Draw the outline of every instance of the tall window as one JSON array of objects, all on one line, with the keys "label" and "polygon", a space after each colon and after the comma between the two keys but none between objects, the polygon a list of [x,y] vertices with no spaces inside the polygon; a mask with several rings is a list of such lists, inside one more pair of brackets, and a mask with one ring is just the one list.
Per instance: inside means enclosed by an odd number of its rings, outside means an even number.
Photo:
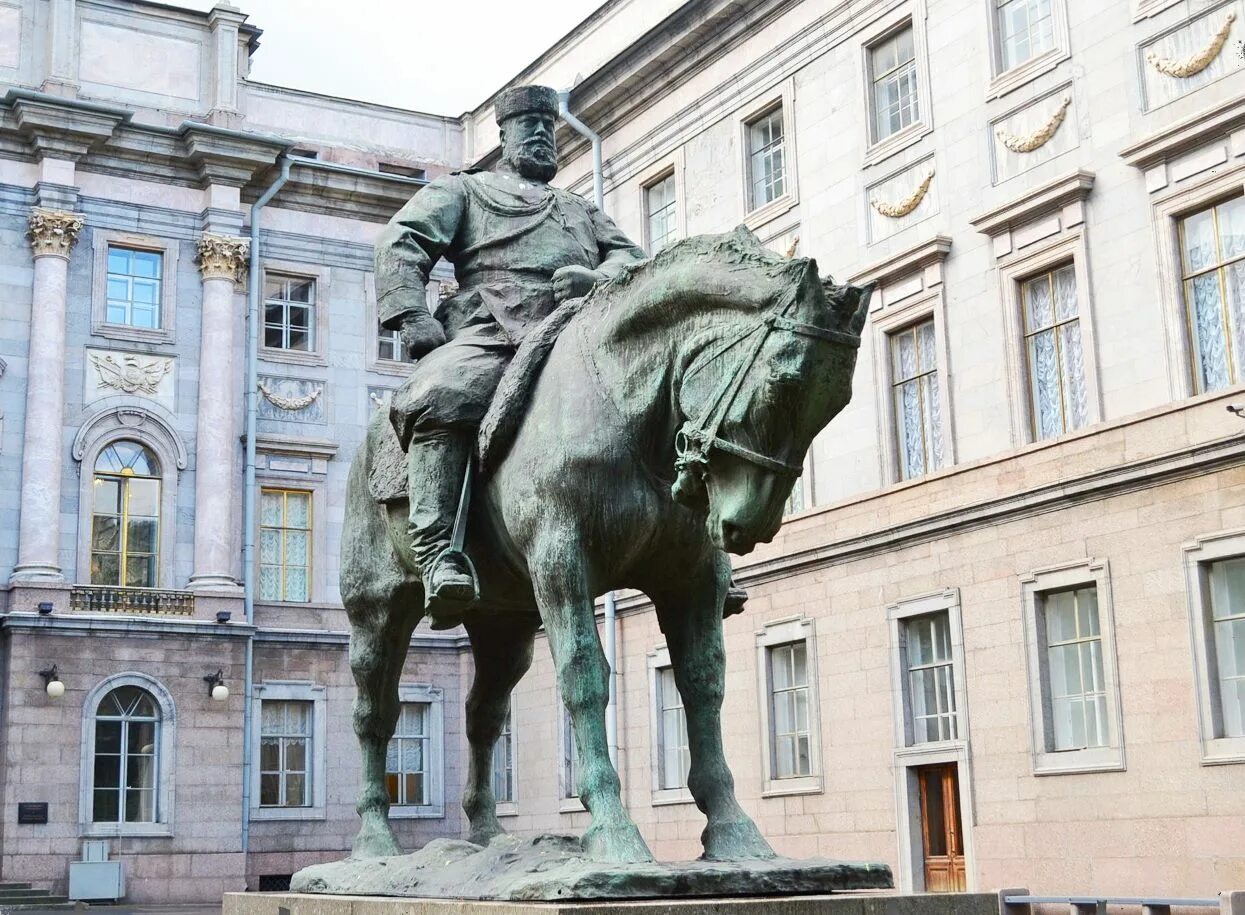
[{"label": "tall window", "polygon": [[377,344],[378,348],[378,358],[383,360],[408,363],[413,361],[402,341],[400,331],[387,329],[378,324]]},{"label": "tall window", "polygon": [[515,798],[514,749],[511,712],[507,711],[502,730],[494,747],[493,762],[493,786],[495,800],[499,803],[513,803]]},{"label": "tall window", "polygon": [[1089,413],[1074,264],[1067,264],[1025,281],[1022,286],[1022,303],[1026,351],[1028,360],[1033,431],[1036,439],[1060,435],[1085,425]]},{"label": "tall window", "polygon": [[390,802],[396,805],[422,806],[429,804],[429,742],[430,703],[418,702],[402,703],[396,728],[387,749],[386,766],[386,781]]},{"label": "tall window", "polygon": [[1051,732],[1048,736],[1054,752],[1109,746],[1109,728],[1101,635],[1096,587],[1091,587],[1048,593],[1042,596],[1046,653],[1046,686],[1049,692]]},{"label": "tall window", "polygon": [[644,188],[647,218],[649,253],[653,255],[677,239],[676,187],[674,174],[670,174]]},{"label": "tall window", "polygon": [[785,191],[785,170],[783,111],[781,105],[746,125],[749,162],[749,210],[756,209],[782,196]]},{"label": "tall window", "polygon": [[160,486],[158,463],[151,451],[136,442],[120,441],[110,445],[101,452],[95,464],[93,487],[91,584],[132,587],[156,587],[158,583],[158,554]]},{"label": "tall window", "polygon": [[690,764],[690,756],[686,716],[682,700],[676,685],[672,666],[657,669],[657,700],[659,713],[658,732],[659,788],[664,789],[686,788]]},{"label": "tall window", "polygon": [[870,48],[868,56],[873,89],[872,96],[874,123],[874,142],[880,141],[915,122],[919,118],[916,65],[913,32],[910,25]]},{"label": "tall window", "polygon": [[1183,218],[1180,227],[1186,313],[1196,360],[1195,374],[1199,392],[1214,391],[1241,381],[1241,359],[1245,349],[1245,198],[1237,197]]},{"label": "tall window", "polygon": [[812,775],[811,734],[809,719],[809,692],[806,641],[787,644],[768,648],[772,734],[772,776],[777,779]]},{"label": "tall window", "polygon": [[1209,569],[1212,639],[1214,646],[1214,664],[1222,725],[1218,737],[1245,737],[1245,558],[1235,558],[1212,563]]},{"label": "tall window", "polygon": [[1002,70],[1011,69],[1055,47],[1054,23],[1051,0],[997,0],[997,14],[999,49]]},{"label": "tall window", "polygon": [[913,738],[915,744],[957,739],[957,729],[953,664],[949,618],[946,612],[911,618],[906,621],[906,645]]},{"label": "tall window", "polygon": [[313,701],[296,700],[262,700],[261,705],[260,771],[260,807],[298,807],[311,806],[311,778]]},{"label": "tall window", "polygon": [[161,295],[163,255],[159,252],[109,245],[107,252],[107,293],[105,319],[107,323],[150,329],[161,327]]},{"label": "tall window", "polygon": [[270,601],[310,601],[311,534],[312,530],[311,493],[303,491],[264,488],[261,494],[260,571],[260,599]]},{"label": "tall window", "polygon": [[315,280],[308,278],[284,276],[266,273],[264,284],[265,306],[264,346],[270,348],[309,352],[314,351],[315,299]]},{"label": "tall window", "polygon": [[934,320],[929,320],[890,335],[895,426],[902,477],[907,480],[943,467],[942,421],[937,366]]},{"label": "tall window", "polygon": [[160,709],[152,695],[139,687],[127,685],[111,691],[101,701],[96,711],[92,792],[92,821],[96,823],[153,823],[158,821],[159,749]]},{"label": "tall window", "polygon": [[562,736],[563,758],[562,763],[563,785],[563,797],[567,799],[579,797],[578,780],[578,752],[576,744],[572,720],[569,710],[563,707],[562,712]]}]

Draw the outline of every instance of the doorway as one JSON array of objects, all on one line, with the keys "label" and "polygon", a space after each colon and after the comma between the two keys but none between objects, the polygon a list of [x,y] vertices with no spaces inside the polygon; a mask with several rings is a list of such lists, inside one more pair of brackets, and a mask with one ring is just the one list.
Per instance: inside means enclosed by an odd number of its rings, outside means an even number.
[{"label": "doorway", "polygon": [[966,890],[966,877],[958,771],[956,764],[950,763],[916,768],[920,797],[920,810],[923,847],[925,888],[927,892],[962,892]]}]

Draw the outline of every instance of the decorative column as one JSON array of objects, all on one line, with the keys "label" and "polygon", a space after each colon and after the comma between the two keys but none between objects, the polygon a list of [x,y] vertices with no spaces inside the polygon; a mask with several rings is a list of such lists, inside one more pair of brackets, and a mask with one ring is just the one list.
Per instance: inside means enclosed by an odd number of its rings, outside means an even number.
[{"label": "decorative column", "polygon": [[236,428],[237,403],[234,352],[235,327],[239,325],[234,305],[234,286],[249,258],[249,242],[246,238],[206,233],[198,240],[202,285],[202,327],[200,348],[196,453],[194,571],[189,582],[192,589],[235,590],[239,587],[233,574],[235,533],[231,508],[241,485],[234,472],[240,430]]},{"label": "decorative column", "polygon": [[34,273],[27,373],[27,390],[21,478],[18,560],[11,579],[15,581],[64,581],[59,561],[61,475],[68,461],[63,444],[64,408],[64,369],[66,342],[67,281],[69,258],[85,220],[78,214],[36,207],[30,212],[28,233],[33,250]]}]

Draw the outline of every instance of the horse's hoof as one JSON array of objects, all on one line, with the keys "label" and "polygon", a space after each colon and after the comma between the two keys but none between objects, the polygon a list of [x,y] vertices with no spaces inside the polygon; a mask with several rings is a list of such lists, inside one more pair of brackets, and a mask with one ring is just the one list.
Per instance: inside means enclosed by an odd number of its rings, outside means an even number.
[{"label": "horse's hoof", "polygon": [[583,836],[582,843],[585,852],[594,859],[606,863],[621,864],[649,863],[654,861],[654,857],[634,824],[628,824],[611,827],[591,827]]},{"label": "horse's hoof", "polygon": [[468,841],[476,845],[487,846],[491,840],[501,835],[505,835],[506,831],[496,819],[471,825],[468,837]]},{"label": "horse's hoof", "polygon": [[403,851],[386,818],[373,814],[364,814],[363,824],[353,843],[351,858],[375,858],[402,855]]},{"label": "horse's hoof", "polygon": [[707,825],[701,836],[704,851],[702,855],[703,860],[724,861],[771,859],[777,856],[751,819],[745,818],[731,822]]}]

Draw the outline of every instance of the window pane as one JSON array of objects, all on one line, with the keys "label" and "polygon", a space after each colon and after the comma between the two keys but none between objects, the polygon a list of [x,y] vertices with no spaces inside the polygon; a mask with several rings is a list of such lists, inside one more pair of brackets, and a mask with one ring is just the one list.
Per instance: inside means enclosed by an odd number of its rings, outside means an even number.
[{"label": "window pane", "polygon": [[96,789],[93,794],[93,822],[115,823],[120,821],[120,795],[118,790],[104,790]]},{"label": "window pane", "polygon": [[1054,34],[1050,0],[1009,0],[999,5],[999,34],[1003,69],[1010,69],[1054,47]]},{"label": "window pane", "polygon": [[116,788],[120,786],[121,756],[96,752],[94,767],[94,788]]},{"label": "window pane", "polygon": [[1085,425],[1088,419],[1088,401],[1084,377],[1085,373],[1084,360],[1079,321],[1074,320],[1057,328],[1060,360],[1060,369],[1062,376],[1064,401],[1062,405],[1068,429],[1075,429]]},{"label": "window pane", "polygon": [[1039,439],[1058,435],[1063,432],[1062,401],[1059,385],[1059,369],[1056,355],[1055,334],[1053,330],[1036,334],[1030,338],[1029,349],[1035,431]]},{"label": "window pane", "polygon": [[307,781],[306,776],[299,774],[287,774],[285,778],[286,795],[285,800],[285,806],[289,807],[308,806],[306,793]]},{"label": "window pane", "polygon": [[1221,292],[1221,278],[1219,272],[1215,271],[1195,278],[1186,285],[1186,296],[1192,311],[1191,321],[1202,391],[1212,391],[1225,387],[1231,383],[1225,328],[1225,312]]},{"label": "window pane", "polygon": [[126,823],[155,822],[155,792],[151,789],[141,790],[131,789],[126,791]]},{"label": "window pane", "polygon": [[306,747],[306,741],[298,739],[286,739],[285,744],[285,771],[290,772],[307,772]]},{"label": "window pane", "polygon": [[1050,326],[1053,322],[1053,314],[1050,279],[1049,275],[1044,274],[1025,283],[1025,293],[1027,329],[1031,332]]},{"label": "window pane", "polygon": [[1219,205],[1218,209],[1219,235],[1221,256],[1224,260],[1245,255],[1245,198],[1239,197]]},{"label": "window pane", "polygon": [[1213,210],[1209,209],[1186,217],[1182,221],[1182,228],[1184,263],[1184,270],[1186,274],[1197,272],[1214,265],[1219,259],[1218,255]]}]

